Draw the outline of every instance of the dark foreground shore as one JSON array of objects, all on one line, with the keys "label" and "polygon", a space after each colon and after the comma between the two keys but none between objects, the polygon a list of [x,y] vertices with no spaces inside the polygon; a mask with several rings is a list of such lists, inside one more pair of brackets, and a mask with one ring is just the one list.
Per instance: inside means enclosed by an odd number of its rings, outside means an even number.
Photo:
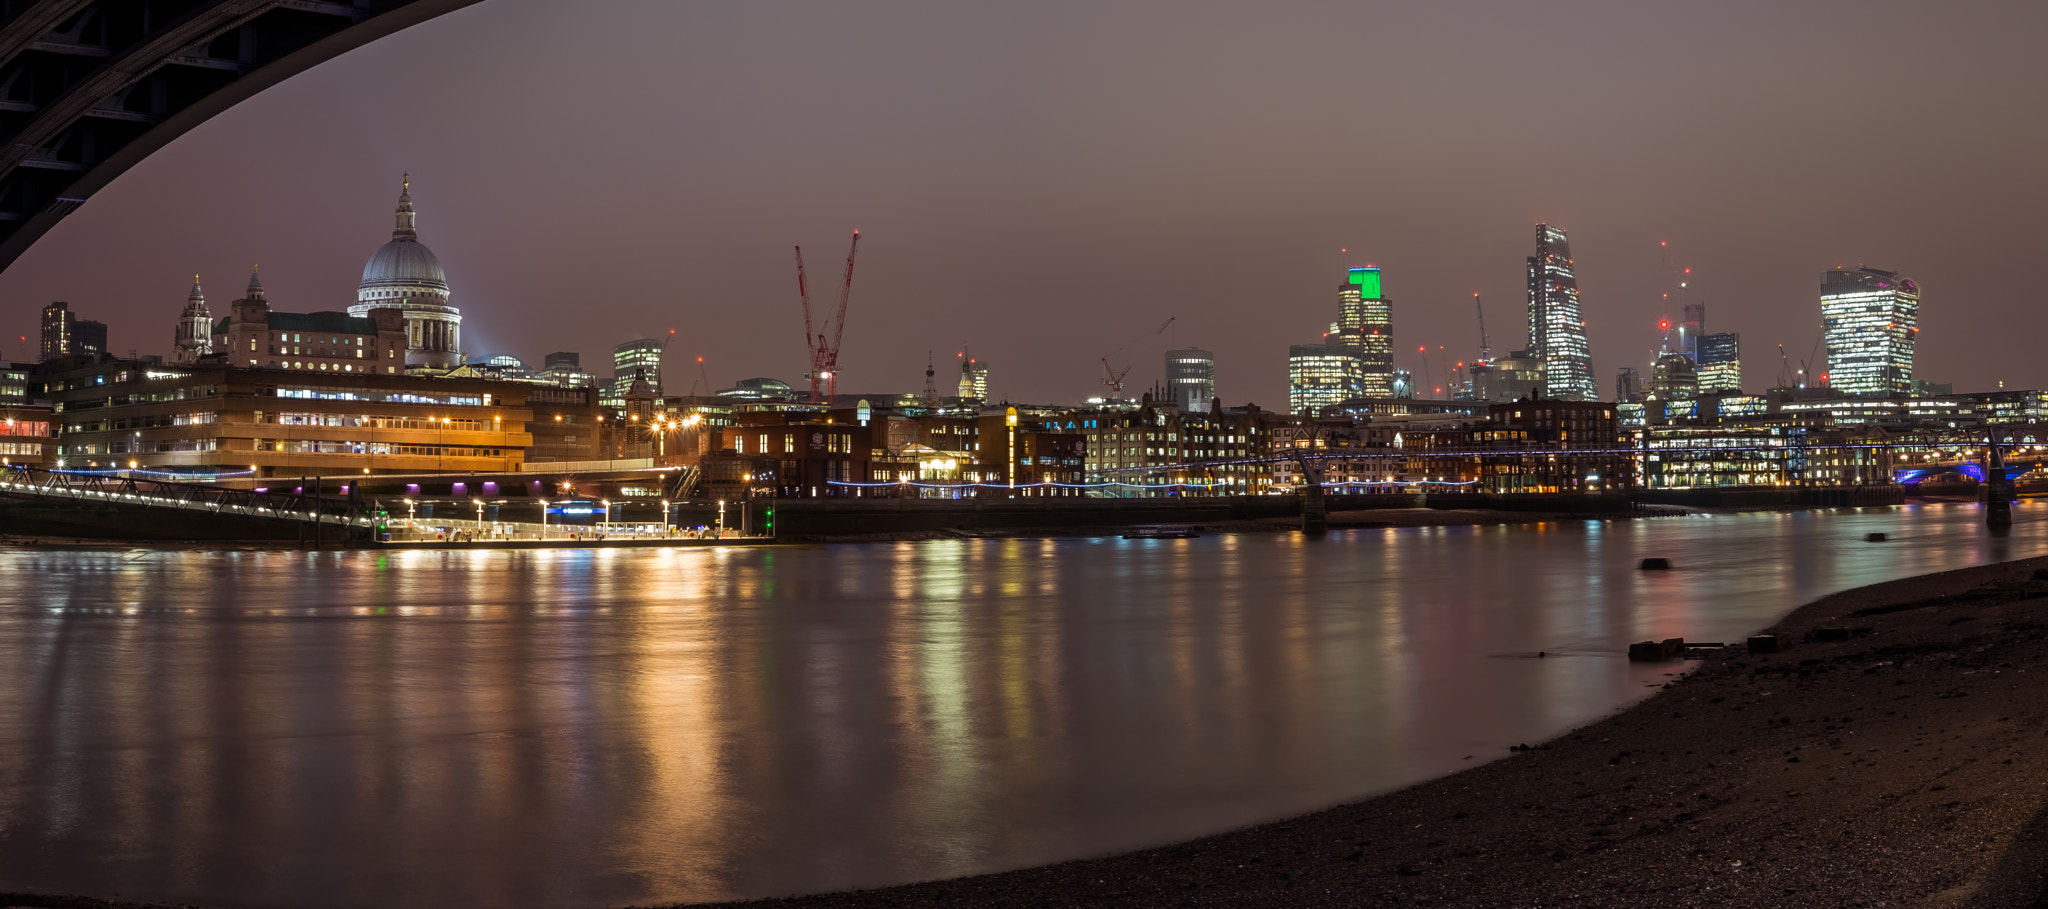
[{"label": "dark foreground shore", "polygon": [[[1670,669],[1692,668],[1648,701],[1535,748],[1394,793],[1304,816],[1150,850],[972,878],[727,905],[780,909],[913,906],[1466,906],[1470,907],[1807,906],[2048,907],[2048,587],[2046,558],[1920,577],[1846,592],[1803,606],[1776,627],[1797,643],[1782,654],[1751,656],[1734,647]],[[75,897],[0,894],[0,906],[123,908],[135,905]],[[1845,640],[1807,640],[1823,629],[1848,631]]]}]

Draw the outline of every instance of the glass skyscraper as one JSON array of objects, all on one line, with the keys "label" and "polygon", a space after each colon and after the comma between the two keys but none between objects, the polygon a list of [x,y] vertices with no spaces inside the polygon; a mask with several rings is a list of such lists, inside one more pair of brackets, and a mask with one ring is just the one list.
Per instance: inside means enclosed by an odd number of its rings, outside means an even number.
[{"label": "glass skyscraper", "polygon": [[1339,320],[1333,338],[1356,353],[1361,369],[1363,396],[1388,397],[1393,395],[1393,361],[1391,300],[1382,293],[1382,271],[1374,266],[1349,269],[1346,283],[1340,285]]},{"label": "glass skyscraper", "polygon": [[1700,392],[1705,393],[1739,393],[1741,385],[1739,333],[1717,333],[1700,335],[1696,343]]},{"label": "glass skyscraper", "polygon": [[1291,345],[1289,360],[1289,412],[1298,415],[1317,415],[1322,407],[1336,405],[1350,399],[1362,396],[1363,375],[1361,362],[1354,351],[1345,346],[1333,344]]},{"label": "glass skyscraper", "polygon": [[1694,359],[1697,363],[1700,359],[1698,347],[1700,339],[1704,333],[1705,305],[1703,302],[1683,305],[1683,316],[1678,326],[1678,343],[1675,351]]},{"label": "glass skyscraper", "polygon": [[1913,393],[1913,363],[1919,299],[1917,284],[1892,272],[1866,267],[1830,269],[1824,277],[1820,291],[1827,361],[1827,382],[1835,390],[1844,394],[1874,396],[1905,396]]},{"label": "glass skyscraper", "polygon": [[1537,253],[1527,259],[1529,339],[1528,348],[1544,371],[1543,395],[1550,398],[1573,401],[1599,400],[1570,251],[1565,230],[1540,223],[1536,225]]}]

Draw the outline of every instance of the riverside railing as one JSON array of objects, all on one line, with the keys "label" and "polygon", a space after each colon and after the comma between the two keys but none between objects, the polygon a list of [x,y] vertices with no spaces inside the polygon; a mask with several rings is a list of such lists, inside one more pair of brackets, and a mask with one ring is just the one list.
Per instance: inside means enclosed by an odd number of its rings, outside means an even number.
[{"label": "riverside railing", "polygon": [[302,493],[261,492],[204,484],[175,482],[135,476],[132,472],[112,472],[57,470],[11,464],[0,472],[0,494],[251,517],[268,519],[364,527],[375,526],[378,521],[345,496],[328,496]]}]

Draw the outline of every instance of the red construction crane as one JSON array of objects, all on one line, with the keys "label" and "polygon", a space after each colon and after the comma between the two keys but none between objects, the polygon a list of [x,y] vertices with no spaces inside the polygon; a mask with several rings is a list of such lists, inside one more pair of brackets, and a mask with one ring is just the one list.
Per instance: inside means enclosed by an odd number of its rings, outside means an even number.
[{"label": "red construction crane", "polygon": [[713,395],[714,390],[708,378],[708,371],[706,370],[704,357],[700,356],[695,359],[700,373],[699,379],[693,381],[691,392],[692,397],[696,395],[699,384],[703,387],[705,396]]},{"label": "red construction crane", "polygon": [[811,361],[809,377],[811,386],[811,402],[830,404],[836,395],[837,358],[840,348],[859,236],[859,232],[854,230],[840,296],[833,324],[833,334],[829,343],[822,333],[815,331],[808,294],[800,245],[795,252],[799,292],[804,312],[806,339]]}]

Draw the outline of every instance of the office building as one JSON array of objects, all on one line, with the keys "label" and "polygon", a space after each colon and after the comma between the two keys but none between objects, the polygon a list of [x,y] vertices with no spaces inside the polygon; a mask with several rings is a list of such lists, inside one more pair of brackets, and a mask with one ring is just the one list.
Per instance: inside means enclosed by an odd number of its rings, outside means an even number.
[{"label": "office building", "polygon": [[1529,351],[1538,361],[1543,371],[1543,396],[1570,401],[1597,401],[1597,391],[1572,259],[1565,230],[1541,223],[1536,227],[1536,252],[1527,261]]},{"label": "office building", "polygon": [[1512,351],[1509,356],[1474,364],[1469,368],[1472,379],[1472,400],[1494,403],[1512,402],[1536,395],[1544,388],[1545,377],[1541,361],[1528,351]]},{"label": "office building", "polygon": [[469,362],[477,371],[492,374],[497,378],[523,380],[534,379],[534,373],[521,358],[513,354],[502,353],[481,356]]},{"label": "office building", "polygon": [[1738,333],[1717,333],[1700,336],[1696,345],[1700,392],[1704,394],[1739,394],[1741,387],[1740,343]]},{"label": "office building", "polygon": [[1390,300],[1382,292],[1382,270],[1375,267],[1349,268],[1346,282],[1339,287],[1339,318],[1331,340],[1353,350],[1359,361],[1365,396],[1386,397],[1393,395],[1393,338]]},{"label": "office building", "polygon": [[1616,403],[1640,403],[1648,396],[1648,385],[1639,371],[1631,367],[1620,367],[1616,382]]},{"label": "office building", "polygon": [[444,269],[435,254],[418,240],[408,177],[402,185],[392,239],[378,249],[366,263],[359,286],[357,303],[349,308],[348,315],[366,319],[374,308],[399,309],[406,339],[403,367],[446,372],[462,365],[459,309],[450,304],[451,292]]},{"label": "office building", "polygon": [[212,350],[224,355],[229,365],[334,373],[395,375],[405,371],[407,331],[402,312],[396,308],[373,307],[360,317],[338,312],[291,313],[272,311],[259,275],[253,272],[244,297],[231,302],[229,315],[215,321],[211,330]]},{"label": "office building", "polygon": [[757,377],[738,380],[734,386],[717,391],[714,397],[739,402],[784,403],[797,400],[800,394],[786,382],[768,377]]},{"label": "office building", "polygon": [[188,299],[175,327],[171,362],[181,365],[194,365],[202,358],[213,353],[213,320],[207,308],[198,275],[195,275]]},{"label": "office building", "polygon": [[[196,367],[147,367],[135,361],[107,360],[52,371],[47,388],[62,421],[60,466],[83,468],[129,467],[201,475],[254,471],[257,476],[298,477],[451,471],[516,472],[532,444],[530,394],[554,390],[526,383],[328,370],[326,375],[213,363]],[[394,309],[387,312],[394,341],[404,340],[403,320]],[[404,353],[394,349],[393,366]]]},{"label": "office building", "polygon": [[1167,384],[1174,402],[1185,412],[1207,412],[1216,396],[1214,352],[1191,348],[1167,351],[1165,355],[1165,372]]},{"label": "office building", "polygon": [[580,366],[580,354],[575,352],[555,352],[544,355],[543,369],[536,377],[539,381],[571,388],[593,388],[597,385],[595,376],[582,370]]},{"label": "office building", "polygon": [[643,380],[655,396],[660,397],[662,390],[661,368],[665,342],[657,339],[644,338],[615,345],[613,356],[614,365],[613,376],[606,384],[603,397],[603,406],[613,408],[622,407],[628,392],[636,378]]},{"label": "office building", "polygon": [[1692,358],[1674,351],[1661,354],[1654,363],[1650,391],[1654,398],[1661,401],[1689,401],[1697,397],[1699,386],[1698,368]]},{"label": "office building", "polygon": [[1325,344],[1291,345],[1289,359],[1289,412],[1298,415],[1317,415],[1323,407],[1339,405],[1347,400],[1365,395],[1362,364],[1354,350],[1341,345]]},{"label": "office building", "polygon": [[106,353],[109,349],[107,324],[98,321],[81,319],[73,322],[72,329],[72,354],[95,354]]},{"label": "office building", "polygon": [[1892,272],[1866,267],[1830,269],[1820,286],[1828,385],[1838,393],[1861,396],[1904,396],[1913,393],[1913,365],[1920,291],[1915,283]]}]

